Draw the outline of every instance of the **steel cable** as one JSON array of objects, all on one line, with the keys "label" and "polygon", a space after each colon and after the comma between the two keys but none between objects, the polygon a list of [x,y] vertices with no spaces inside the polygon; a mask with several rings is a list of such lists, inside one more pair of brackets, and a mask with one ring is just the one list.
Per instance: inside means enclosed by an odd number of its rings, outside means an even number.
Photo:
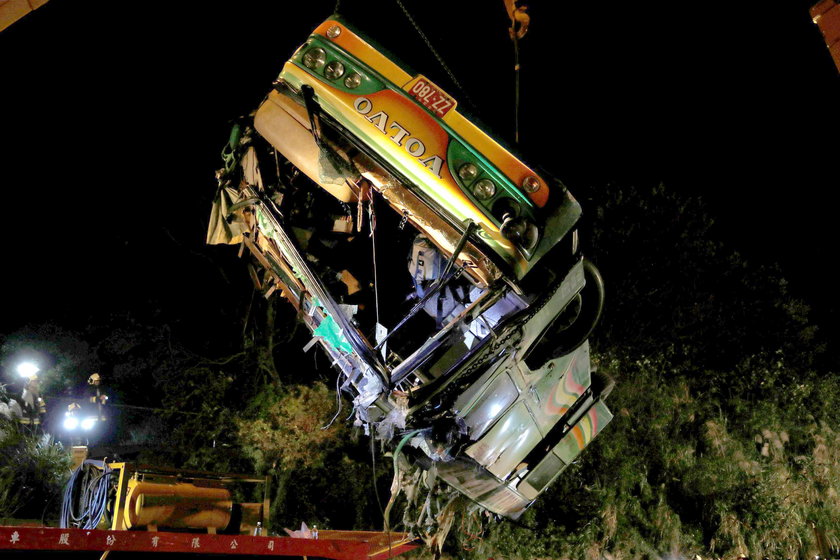
[{"label": "steel cable", "polygon": [[428,37],[402,2],[401,0],[396,0],[397,4],[430,51],[444,70],[454,85],[456,86],[463,96],[463,98],[471,107],[477,107],[472,100],[463,86],[459,82],[454,73],[446,63],[442,56],[437,51]]}]

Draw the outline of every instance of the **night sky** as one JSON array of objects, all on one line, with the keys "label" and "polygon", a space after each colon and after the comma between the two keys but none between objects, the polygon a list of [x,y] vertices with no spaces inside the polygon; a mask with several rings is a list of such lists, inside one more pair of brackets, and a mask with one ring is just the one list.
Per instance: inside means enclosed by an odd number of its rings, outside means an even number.
[{"label": "night sky", "polygon": [[[216,317],[213,299],[223,298],[229,282],[247,289],[245,268],[229,247],[206,247],[203,243],[221,147],[226,143],[231,120],[256,108],[291,53],[333,9],[334,2],[253,1],[160,3],[54,0],[0,33],[0,131],[0,183],[3,189],[3,334],[42,319],[81,322],[98,315],[128,311],[140,315],[155,307],[185,328],[197,328]],[[704,197],[730,245],[755,261],[780,261],[797,294],[814,306],[817,318],[830,330],[838,326],[838,306],[833,269],[837,236],[833,203],[837,187],[840,78],[808,9],[815,0],[764,2],[565,2],[529,1],[532,26],[522,43],[522,153],[563,179],[574,193],[621,184],[649,185],[664,181],[671,189]],[[512,48],[502,1],[440,2],[404,0],[474,102],[473,112],[496,133],[510,140],[513,128]],[[342,0],[340,11],[419,72],[425,74],[467,105],[393,1]]]}]

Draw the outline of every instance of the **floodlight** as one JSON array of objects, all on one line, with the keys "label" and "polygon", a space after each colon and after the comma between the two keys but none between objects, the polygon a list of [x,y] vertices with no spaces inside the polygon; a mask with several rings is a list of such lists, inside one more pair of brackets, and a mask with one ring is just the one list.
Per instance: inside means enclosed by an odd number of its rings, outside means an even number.
[{"label": "floodlight", "polygon": [[63,426],[66,430],[71,431],[75,430],[79,426],[79,419],[73,416],[69,416],[64,419]]},{"label": "floodlight", "polygon": [[30,379],[36,375],[40,370],[36,364],[32,362],[24,362],[19,364],[16,369],[18,374],[22,377]]}]

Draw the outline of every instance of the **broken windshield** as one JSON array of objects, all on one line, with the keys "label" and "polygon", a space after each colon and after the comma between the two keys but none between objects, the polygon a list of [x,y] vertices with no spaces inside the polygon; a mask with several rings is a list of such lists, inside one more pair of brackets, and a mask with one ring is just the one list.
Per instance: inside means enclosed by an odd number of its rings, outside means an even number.
[{"label": "broken windshield", "polygon": [[[320,117],[317,125],[319,133],[317,159],[313,166],[318,182],[278,163],[262,174],[271,203],[257,211],[261,232],[270,236],[275,235],[272,219],[282,228],[304,266],[319,280],[348,326],[359,333],[362,344],[379,351],[384,362],[394,369],[411,355],[411,367],[398,368],[390,381],[417,383],[442,375],[486,338],[503,319],[526,305],[524,301],[503,289],[490,289],[489,283],[501,275],[490,259],[479,250],[480,241],[469,235],[469,226],[461,233],[442,212],[423,201],[413,186],[404,182],[373,157],[363,151],[331,119]],[[279,100],[288,111],[298,111],[300,106],[290,95]],[[262,146],[262,161],[273,159],[271,146]],[[336,346],[335,336],[325,338]],[[327,334],[323,328],[316,336]]]}]

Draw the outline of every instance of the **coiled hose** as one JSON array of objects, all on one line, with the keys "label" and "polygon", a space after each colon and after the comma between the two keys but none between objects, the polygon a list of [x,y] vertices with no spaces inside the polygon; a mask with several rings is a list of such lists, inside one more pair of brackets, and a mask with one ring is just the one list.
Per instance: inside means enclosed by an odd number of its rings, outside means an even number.
[{"label": "coiled hose", "polygon": [[60,528],[67,528],[96,529],[105,514],[111,482],[112,471],[104,461],[92,460],[85,460],[72,474],[65,488],[60,519]]}]

